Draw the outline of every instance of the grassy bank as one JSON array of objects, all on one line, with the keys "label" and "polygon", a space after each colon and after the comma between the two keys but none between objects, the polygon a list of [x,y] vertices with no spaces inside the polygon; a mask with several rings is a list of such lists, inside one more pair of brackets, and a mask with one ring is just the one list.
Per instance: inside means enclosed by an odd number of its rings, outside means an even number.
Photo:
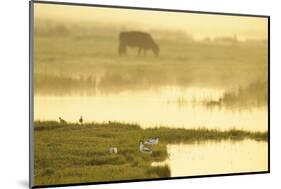
[{"label": "grassy bank", "polygon": [[[41,122],[37,121],[34,128],[35,132],[35,185],[42,185],[50,184],[104,181],[168,177],[170,176],[170,172],[169,167],[151,167],[151,163],[155,161],[164,161],[167,157],[167,153],[166,144],[182,142],[187,143],[203,142],[209,140],[237,140],[250,139],[267,141],[267,133],[255,132],[248,132],[236,130],[223,131],[202,129],[183,129],[157,128],[143,129],[137,125],[116,123],[112,122],[100,124],[96,123],[86,124],[81,125],[75,124],[61,124],[57,122]],[[160,136],[160,144],[153,146],[153,154],[146,154],[139,152],[139,141],[149,139],[147,138]],[[108,152],[108,147],[118,147],[118,154],[112,154]]]}]

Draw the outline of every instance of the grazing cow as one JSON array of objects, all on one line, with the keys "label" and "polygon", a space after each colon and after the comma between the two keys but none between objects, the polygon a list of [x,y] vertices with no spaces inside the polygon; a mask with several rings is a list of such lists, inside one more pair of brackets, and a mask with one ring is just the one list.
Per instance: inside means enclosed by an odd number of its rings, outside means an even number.
[{"label": "grazing cow", "polygon": [[126,50],[127,46],[130,47],[137,47],[138,49],[138,55],[140,55],[143,50],[143,54],[147,53],[146,52],[146,50],[152,50],[155,55],[158,56],[159,52],[159,48],[157,44],[155,43],[150,34],[143,32],[133,31],[129,31],[131,32],[120,32],[119,37],[119,56],[126,55]]}]

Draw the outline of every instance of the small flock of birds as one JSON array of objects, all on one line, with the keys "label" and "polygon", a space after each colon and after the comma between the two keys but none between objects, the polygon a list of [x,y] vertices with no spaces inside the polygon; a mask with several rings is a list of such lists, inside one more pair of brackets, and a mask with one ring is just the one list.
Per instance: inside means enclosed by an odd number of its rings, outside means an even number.
[{"label": "small flock of birds", "polygon": [[[59,118],[59,122],[62,124],[66,124],[67,122],[65,120],[60,117]],[[80,118],[78,121],[78,123],[82,125],[83,123],[83,118],[81,115]]]},{"label": "small flock of birds", "polygon": [[[153,154],[152,153],[152,148],[145,146],[146,145],[155,145],[159,143],[159,137],[155,137],[157,138],[151,138],[145,141],[143,141],[141,140],[139,144],[139,151],[143,153]],[[118,148],[116,147],[110,147],[109,149],[109,153],[113,154],[117,154],[118,152]]]},{"label": "small flock of birds", "polygon": [[[155,145],[159,143],[159,137],[155,137],[157,138],[151,138],[145,141],[142,141],[142,139],[139,143],[139,148],[140,152],[145,153],[152,154],[152,148],[145,146],[146,145]],[[110,147],[109,149],[109,153],[116,154],[118,153],[118,148],[116,147]],[[67,122],[63,119],[60,117],[59,118],[59,122],[62,124],[66,124]],[[81,115],[78,121],[80,125],[84,124],[83,123],[83,118]]]}]

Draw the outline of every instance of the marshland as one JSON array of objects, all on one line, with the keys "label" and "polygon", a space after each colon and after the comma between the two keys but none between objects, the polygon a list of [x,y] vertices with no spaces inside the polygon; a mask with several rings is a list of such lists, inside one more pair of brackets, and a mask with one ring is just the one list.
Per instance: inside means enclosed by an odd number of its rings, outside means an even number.
[{"label": "marshland", "polygon": [[[69,183],[124,180],[136,179],[165,178],[172,176],[169,165],[152,166],[153,163],[159,163],[171,157],[166,146],[173,144],[202,145],[212,142],[218,144],[223,141],[231,141],[230,144],[234,145],[245,140],[254,140],[258,145],[263,146],[268,139],[267,132],[249,132],[233,129],[228,131],[210,130],[205,128],[199,129],[174,129],[166,127],[142,129],[139,125],[129,124],[124,124],[115,122],[105,123],[86,123],[82,125],[75,123],[43,122],[37,121],[34,126],[35,134],[35,177],[36,185],[53,184],[59,183],[64,184]],[[153,151],[152,154],[140,153],[138,146],[140,140],[145,140],[154,137],[160,137],[160,144],[152,146]],[[109,153],[108,149],[113,146],[118,147],[118,154],[113,154]],[[252,161],[250,158],[257,158],[253,155],[249,157],[241,153],[242,157]],[[248,152],[254,152],[256,151],[248,148]],[[219,153],[216,158],[221,158]],[[190,152],[188,156],[193,155]],[[185,161],[182,166],[186,163]]]},{"label": "marshland", "polygon": [[[253,21],[253,28],[251,18],[241,18],[250,20],[244,26],[248,29],[234,28],[223,32],[211,31],[205,30],[198,34],[198,29],[190,27],[188,31],[183,28],[161,27],[143,27],[125,20],[114,23],[91,20],[81,17],[82,21],[61,19],[56,19],[49,14],[41,15],[35,12],[34,35],[34,141],[35,155],[34,176],[36,185],[61,184],[123,180],[159,178],[227,173],[267,171],[268,158],[268,48],[266,31],[256,29],[256,23],[267,23],[262,19]],[[156,57],[151,50],[139,55],[137,48],[128,48],[125,56],[118,55],[119,33],[130,30],[143,31],[150,34],[160,50]],[[145,146],[151,148],[152,153],[144,153],[140,151],[139,143],[159,136],[159,144]],[[224,19],[234,24],[240,23],[240,19],[228,20],[229,17]],[[108,151],[111,147],[119,149],[115,154]],[[59,8],[49,9],[55,13]],[[83,121],[79,122],[79,117],[83,117]]]}]

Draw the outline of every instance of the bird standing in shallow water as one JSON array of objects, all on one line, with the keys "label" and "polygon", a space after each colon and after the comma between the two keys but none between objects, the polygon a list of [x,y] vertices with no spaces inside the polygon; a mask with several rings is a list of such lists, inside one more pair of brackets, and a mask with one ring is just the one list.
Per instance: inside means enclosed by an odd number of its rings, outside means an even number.
[{"label": "bird standing in shallow water", "polygon": [[79,123],[82,124],[83,124],[83,120],[82,115],[79,120]]},{"label": "bird standing in shallow water", "polygon": [[217,100],[213,100],[206,103],[207,106],[221,106],[222,104],[222,98],[218,98],[220,99],[216,101]]}]

